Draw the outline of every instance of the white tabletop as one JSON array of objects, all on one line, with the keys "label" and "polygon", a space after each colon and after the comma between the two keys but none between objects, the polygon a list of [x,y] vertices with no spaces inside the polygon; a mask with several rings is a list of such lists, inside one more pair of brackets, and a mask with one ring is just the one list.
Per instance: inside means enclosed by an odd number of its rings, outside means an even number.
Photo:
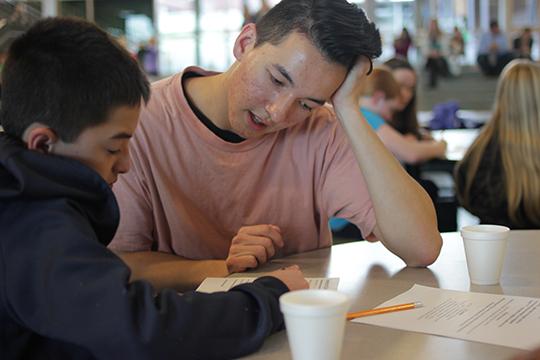
[{"label": "white tabletop", "polygon": [[448,130],[435,130],[430,132],[435,140],[445,140],[447,143],[447,147],[446,156],[447,160],[458,161],[462,159],[470,146],[480,133],[480,129],[452,129]]},{"label": "white tabletop", "polygon": [[[355,242],[275,260],[260,270],[266,271],[292,264],[299,264],[307,277],[340,277],[339,290],[348,294],[354,299],[351,311],[371,308],[408,290],[415,283],[427,286],[456,290],[525,296],[540,298],[540,231],[512,231],[511,234],[500,285],[494,286],[478,286],[470,285],[462,242],[458,233],[443,233],[443,248],[437,261],[428,268],[409,268],[398,258],[387,250],[379,243]],[[523,351],[517,349],[442,337],[354,323],[347,323],[342,359],[507,359]],[[285,332],[283,331],[271,336],[260,351],[248,357],[250,359],[291,359]],[[257,273],[248,273],[255,277]],[[538,339],[540,347],[540,330]]]}]

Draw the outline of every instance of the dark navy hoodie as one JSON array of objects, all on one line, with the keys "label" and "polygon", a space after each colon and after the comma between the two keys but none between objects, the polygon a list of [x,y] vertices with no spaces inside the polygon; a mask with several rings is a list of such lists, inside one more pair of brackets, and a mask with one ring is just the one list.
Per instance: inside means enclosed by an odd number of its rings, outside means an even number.
[{"label": "dark navy hoodie", "polygon": [[241,356],[257,350],[269,334],[283,327],[283,320],[279,310],[278,297],[288,289],[281,281],[266,276],[248,285],[241,285],[226,293],[206,294],[191,292],[180,295],[173,290],[166,290],[156,293],[148,282],[140,281],[129,283],[130,270],[118,257],[106,248],[118,226],[119,212],[113,193],[97,173],[74,160],[27,150],[22,142],[0,132],[0,359],[226,359]]}]

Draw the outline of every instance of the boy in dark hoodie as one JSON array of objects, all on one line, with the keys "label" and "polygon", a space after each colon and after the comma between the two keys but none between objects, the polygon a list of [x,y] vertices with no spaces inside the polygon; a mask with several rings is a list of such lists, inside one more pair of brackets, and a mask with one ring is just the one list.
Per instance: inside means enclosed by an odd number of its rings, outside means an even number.
[{"label": "boy in dark hoodie", "polygon": [[137,125],[141,101],[148,102],[149,85],[134,59],[102,30],[82,20],[56,18],[42,20],[12,44],[2,74],[3,93],[0,120],[5,132],[0,134],[0,352],[2,359],[208,359],[237,357],[258,350],[266,336],[284,326],[277,298],[288,290],[308,287],[298,267],[288,268],[258,279],[252,284],[238,286],[226,293],[206,294],[192,292],[181,295],[169,288],[157,293],[146,281],[130,282],[130,269],[106,247],[117,229],[119,212],[111,187],[119,175],[129,169],[128,142]]}]

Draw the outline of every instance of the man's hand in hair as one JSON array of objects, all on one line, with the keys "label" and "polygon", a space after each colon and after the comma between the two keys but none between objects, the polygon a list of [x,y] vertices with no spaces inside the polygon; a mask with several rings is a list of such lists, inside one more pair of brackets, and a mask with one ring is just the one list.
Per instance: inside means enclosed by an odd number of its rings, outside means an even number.
[{"label": "man's hand in hair", "polygon": [[332,102],[336,112],[339,112],[340,108],[349,106],[358,107],[359,98],[360,98],[365,77],[371,72],[372,66],[371,60],[365,56],[359,56],[359,57],[355,65],[351,68],[342,84],[337,90],[332,97]]}]

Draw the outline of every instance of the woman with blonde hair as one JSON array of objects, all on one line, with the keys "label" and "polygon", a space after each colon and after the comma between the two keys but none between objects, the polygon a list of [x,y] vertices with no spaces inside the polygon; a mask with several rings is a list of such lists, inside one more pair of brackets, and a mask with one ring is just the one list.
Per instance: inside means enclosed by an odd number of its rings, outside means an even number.
[{"label": "woman with blonde hair", "polygon": [[512,228],[540,228],[540,65],[527,60],[514,60],[505,67],[499,80],[492,117],[456,168],[455,174],[458,196],[462,205],[473,214],[479,217],[482,223],[490,223],[506,225]]}]

